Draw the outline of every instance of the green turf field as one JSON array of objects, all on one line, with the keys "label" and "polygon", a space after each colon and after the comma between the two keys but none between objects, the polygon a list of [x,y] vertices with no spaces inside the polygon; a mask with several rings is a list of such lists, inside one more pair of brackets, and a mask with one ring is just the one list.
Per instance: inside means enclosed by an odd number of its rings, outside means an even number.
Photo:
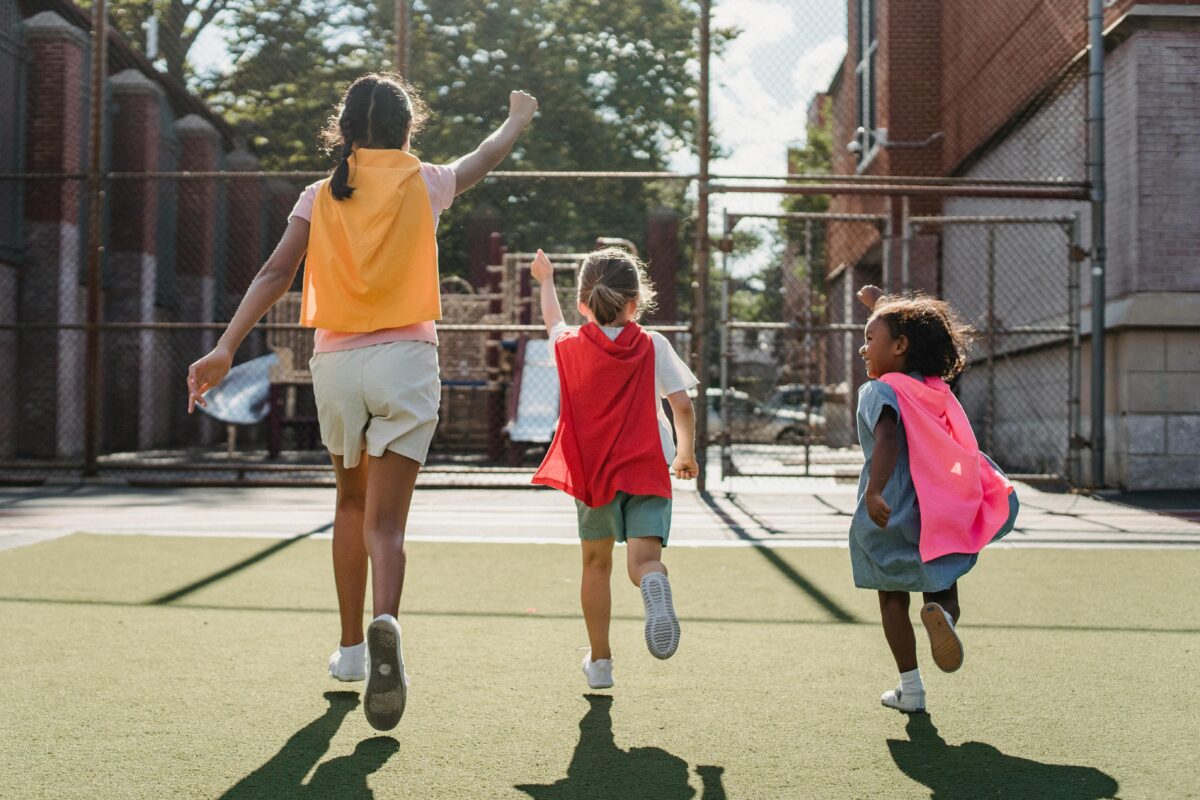
[{"label": "green turf field", "polygon": [[0,798],[826,798],[1168,798],[1200,796],[1196,753],[1200,751],[1200,551],[1008,549],[988,552],[961,586],[966,665],[951,676],[924,665],[930,714],[907,717],[879,706],[878,695],[896,681],[871,593],[853,589],[844,549],[671,549],[666,553],[684,632],[679,653],[667,663],[650,658],[641,640],[639,596],[623,577],[614,594],[615,689],[590,695],[578,667],[586,640],[577,608],[577,549],[560,545],[412,544],[402,621],[412,685],[406,717],[390,735],[378,736],[363,720],[355,684],[336,684],[325,675],[325,661],[338,636],[327,541],[76,536],[0,553],[0,632],[4,666],[0,674]]}]

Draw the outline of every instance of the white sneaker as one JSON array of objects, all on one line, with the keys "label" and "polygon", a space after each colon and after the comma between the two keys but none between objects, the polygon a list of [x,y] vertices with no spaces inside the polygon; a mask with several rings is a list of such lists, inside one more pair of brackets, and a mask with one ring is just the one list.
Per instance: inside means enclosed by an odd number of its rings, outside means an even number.
[{"label": "white sneaker", "polygon": [[614,683],[612,675],[613,665],[612,659],[600,659],[592,662],[590,649],[582,663],[582,669],[587,679],[589,687],[593,689],[603,689],[613,687]]},{"label": "white sneaker", "polygon": [[660,659],[670,658],[676,651],[680,638],[680,627],[673,606],[670,584],[665,573],[651,572],[642,578],[640,586],[645,608],[645,640],[650,653]]},{"label": "white sneaker", "polygon": [[901,687],[895,689],[884,692],[881,696],[882,705],[907,713],[925,713],[925,691],[904,693]]},{"label": "white sneaker", "polygon": [[361,681],[366,679],[366,641],[348,647],[342,645],[329,657],[329,675],[336,680],[347,682]]},{"label": "white sneaker", "polygon": [[368,723],[377,730],[389,730],[395,727],[405,711],[408,683],[403,660],[400,625],[394,617],[385,613],[374,619],[368,627],[366,642],[368,653],[368,677],[364,697],[364,710]]}]

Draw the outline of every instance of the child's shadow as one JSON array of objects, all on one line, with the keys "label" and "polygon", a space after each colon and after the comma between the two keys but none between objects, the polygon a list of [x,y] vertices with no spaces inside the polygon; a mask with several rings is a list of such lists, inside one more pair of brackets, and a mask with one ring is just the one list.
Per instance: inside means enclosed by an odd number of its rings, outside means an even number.
[{"label": "child's shadow", "polygon": [[[548,785],[518,785],[514,787],[537,800],[578,800],[649,797],[659,800],[689,800],[695,797],[697,791],[688,784],[689,769],[686,761],[659,748],[635,748],[625,751],[616,746],[612,730],[611,706],[614,698],[606,695],[585,695],[590,707],[580,723],[580,739],[567,770],[567,777]],[[726,800],[721,777],[723,767],[697,766],[697,771],[704,786],[701,800]]]},{"label": "child's shadow", "polygon": [[1119,787],[1118,782],[1106,773],[1092,767],[1047,764],[1004,754],[992,745],[978,742],[967,742],[957,746],[948,745],[935,728],[928,714],[910,714],[906,729],[910,740],[888,740],[887,744],[897,766],[912,779],[930,788],[932,800],[965,800],[982,797],[1049,798],[1056,800],[1096,800],[1115,797]]},{"label": "child's shadow", "polygon": [[279,753],[237,783],[221,796],[220,800],[230,800],[316,798],[336,797],[340,800],[372,800],[374,795],[367,785],[367,777],[380,769],[399,748],[399,743],[392,737],[377,737],[359,742],[352,755],[334,758],[320,764],[307,784],[302,783],[304,778],[328,751],[330,743],[346,716],[359,705],[358,693],[346,691],[331,692],[324,694],[329,706],[324,713],[291,736]]}]

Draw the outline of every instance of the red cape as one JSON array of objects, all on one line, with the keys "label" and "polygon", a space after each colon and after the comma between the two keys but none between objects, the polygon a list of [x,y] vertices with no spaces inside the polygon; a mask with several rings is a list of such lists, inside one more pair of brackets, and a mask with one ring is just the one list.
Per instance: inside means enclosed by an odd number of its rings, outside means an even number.
[{"label": "red cape", "polygon": [[609,503],[619,490],[635,495],[671,496],[671,485],[658,429],[654,344],[636,323],[628,323],[614,342],[593,322],[563,336],[553,344],[560,385],[560,414],[553,441],[532,482],[560,489],[593,508]]}]

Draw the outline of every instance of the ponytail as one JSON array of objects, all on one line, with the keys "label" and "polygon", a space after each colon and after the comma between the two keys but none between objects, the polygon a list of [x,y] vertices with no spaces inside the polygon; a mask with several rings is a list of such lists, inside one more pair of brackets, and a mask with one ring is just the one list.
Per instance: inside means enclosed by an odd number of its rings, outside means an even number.
[{"label": "ponytail", "polygon": [[338,151],[340,158],[330,177],[330,190],[336,200],[350,199],[355,189],[350,184],[350,157],[355,146],[386,149],[402,149],[409,140],[423,125],[427,111],[423,103],[398,75],[370,74],[357,79],[348,89],[339,106],[322,133],[322,137],[328,149]]}]

